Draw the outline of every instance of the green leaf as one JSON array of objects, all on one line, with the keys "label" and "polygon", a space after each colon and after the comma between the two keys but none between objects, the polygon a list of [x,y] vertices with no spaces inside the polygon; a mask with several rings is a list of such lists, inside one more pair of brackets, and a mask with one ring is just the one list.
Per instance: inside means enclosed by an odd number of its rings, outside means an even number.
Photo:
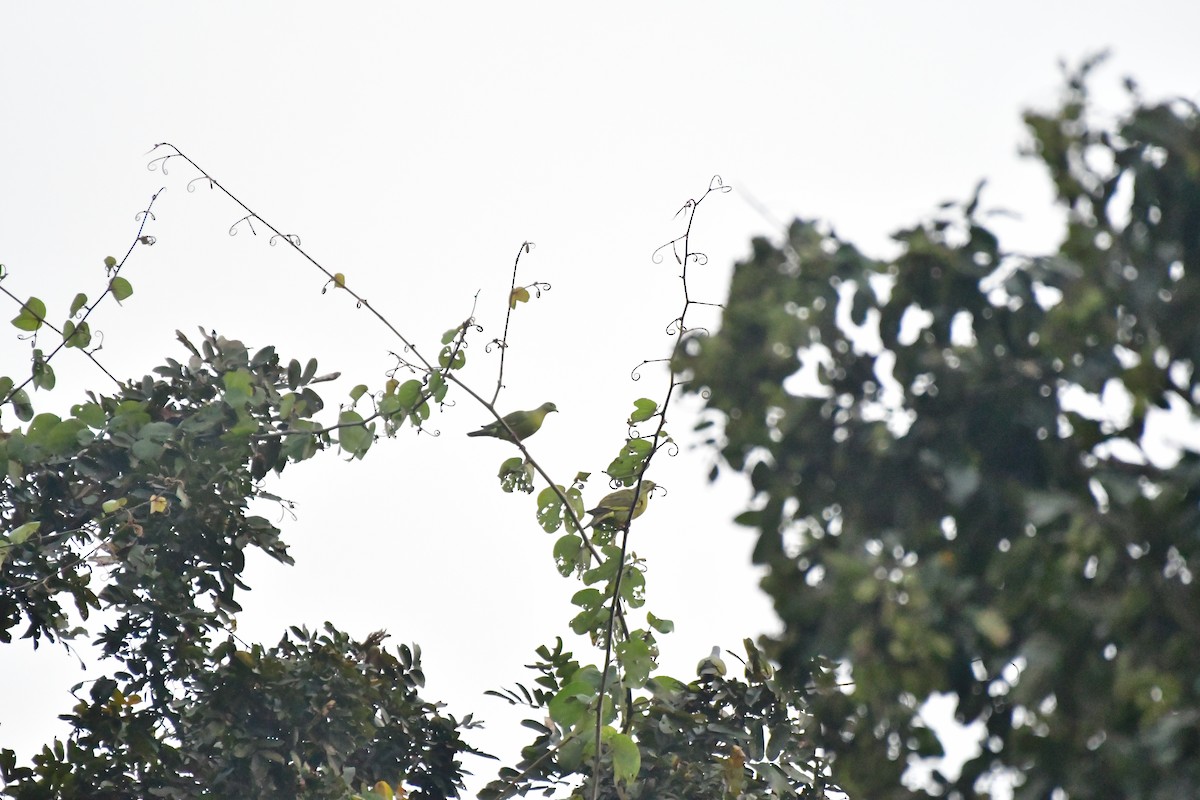
[{"label": "green leaf", "polygon": [[575,593],[571,600],[572,604],[587,609],[593,609],[603,605],[605,598],[603,594],[598,590],[594,588],[585,588]]},{"label": "green leaf", "polygon": [[54,371],[48,362],[44,359],[43,352],[39,349],[35,349],[34,352],[32,370],[32,381],[35,388],[49,390],[53,389],[56,383],[56,377]]},{"label": "green leaf", "polygon": [[[582,579],[587,586],[615,578],[620,560],[620,550],[615,548],[603,548],[606,558],[599,566],[585,572]],[[608,551],[616,549],[615,554]]]},{"label": "green leaf", "polygon": [[31,296],[23,305],[20,312],[11,322],[14,326],[23,331],[32,332],[39,329],[45,320],[46,312],[45,304],[39,299]]},{"label": "green leaf", "polygon": [[175,426],[166,422],[148,422],[141,427],[138,432],[138,438],[161,443],[171,440],[174,436]]},{"label": "green leaf", "polygon": [[410,379],[399,386],[396,392],[396,396],[404,409],[412,409],[415,405],[421,393],[423,386],[421,381],[416,379]]},{"label": "green leaf", "polygon": [[423,402],[416,406],[409,416],[410,422],[415,426],[419,427],[423,421],[430,417],[431,411],[428,402]]},{"label": "green leaf", "polygon": [[517,456],[505,460],[501,465],[498,475],[503,491],[510,493],[516,490],[528,493],[533,492],[533,465],[525,461],[523,457]]},{"label": "green leaf", "polygon": [[358,384],[349,393],[353,402],[357,402],[368,390],[368,386],[364,384]]},{"label": "green leaf", "polygon": [[10,399],[19,420],[23,421],[29,421],[33,416],[33,407],[26,392],[22,389],[14,392]]},{"label": "green leaf", "polygon": [[443,402],[448,391],[448,387],[441,372],[433,372],[429,377],[428,383],[426,388],[428,393],[434,401],[439,403]]},{"label": "green leaf", "polygon": [[[292,417],[298,397],[293,391],[282,397],[280,401],[278,415],[281,420],[286,420]],[[292,363],[298,363],[293,361]]]},{"label": "green leaf", "polygon": [[77,404],[71,407],[71,415],[83,422],[90,427],[97,429],[103,428],[107,420],[107,416],[104,411],[103,407],[97,403],[86,403],[82,404]]},{"label": "green leaf", "polygon": [[338,429],[338,443],[342,450],[349,453],[356,458],[362,458],[370,447],[374,440],[374,426],[366,427],[362,416],[353,410],[345,410],[339,416],[339,426],[345,426]]},{"label": "green leaf", "polygon": [[620,589],[621,597],[633,608],[639,608],[645,604],[645,578],[643,572],[630,566],[624,573]]},{"label": "green leaf", "polygon": [[82,322],[77,325],[69,320],[63,325],[63,336],[65,347],[85,348],[89,346],[91,342],[90,328],[88,322]]},{"label": "green leaf", "polygon": [[585,550],[583,540],[578,534],[570,533],[559,538],[554,545],[553,554],[558,571],[565,577],[569,575],[587,561],[588,554]]},{"label": "green leaf", "polygon": [[104,262],[105,266],[110,269],[116,267],[118,262],[114,257],[110,256],[104,258]]},{"label": "green leaf", "polygon": [[86,428],[85,423],[77,419],[62,420],[53,414],[44,413],[36,416],[30,425],[27,435],[30,442],[42,447],[50,455],[59,455],[77,450],[79,446],[79,433]]},{"label": "green leaf", "polygon": [[552,719],[565,729],[570,729],[579,721],[584,718],[597,695],[597,688],[577,673],[578,677],[574,677],[551,699],[547,709]]},{"label": "green leaf", "polygon": [[15,529],[8,536],[8,540],[14,545],[19,545],[23,543],[32,535],[38,531],[42,523],[39,521],[34,521],[25,523]]},{"label": "green leaf", "polygon": [[625,682],[632,688],[640,688],[646,684],[652,671],[656,665],[653,652],[649,644],[641,638],[632,638],[618,644],[616,649],[619,661],[625,672]]},{"label": "green leaf", "polygon": [[79,311],[87,302],[87,296],[83,293],[78,293],[72,301],[70,308],[69,316],[75,316]]},{"label": "green leaf", "polygon": [[594,637],[600,635],[605,628],[610,617],[610,612],[606,606],[597,608],[585,609],[580,612],[570,621],[570,628],[575,634],[580,635],[590,634]]},{"label": "green leaf", "polygon": [[[305,460],[314,456],[320,448],[320,441],[317,435],[313,434],[290,433],[284,440],[281,454],[288,460],[297,462]],[[311,430],[320,427],[308,420],[295,420],[291,425],[292,431]]]},{"label": "green leaf", "polygon": [[651,440],[644,438],[629,438],[626,442],[621,452],[610,464],[606,472],[613,478],[622,482],[627,486],[632,485],[644,467],[647,458],[654,448]]},{"label": "green leaf", "polygon": [[289,363],[287,370],[287,380],[289,389],[294,392],[299,387],[301,378],[301,366],[298,360],[292,359]]},{"label": "green leaf", "polygon": [[253,397],[253,375],[244,368],[233,372],[228,372],[222,375],[222,382],[226,390],[224,400],[226,404],[233,408],[238,409],[244,407]]},{"label": "green leaf", "polygon": [[641,761],[638,746],[630,736],[611,729],[605,730],[613,730],[612,734],[605,736],[606,742],[611,749],[613,764],[614,777],[618,782],[628,785],[633,782],[640,770]]},{"label": "green leaf", "polygon": [[635,409],[628,420],[631,425],[650,419],[655,413],[657,409],[657,405],[655,401],[646,398],[642,398],[634,401]]},{"label": "green leaf", "polygon": [[674,631],[674,625],[673,621],[659,618],[655,616],[652,612],[647,612],[647,620],[649,625],[655,630],[663,634],[668,634]]},{"label": "green leaf", "polygon": [[379,411],[381,415],[393,421],[398,425],[403,424],[403,418],[407,412],[398,399],[394,394],[383,396],[379,402]]},{"label": "green leaf", "polygon": [[122,277],[116,276],[110,282],[110,287],[114,298],[119,302],[124,300],[132,295],[133,289],[129,281]]},{"label": "green leaf", "polygon": [[516,287],[511,291],[509,301],[510,309],[515,309],[518,303],[527,303],[530,299],[530,294],[527,288],[521,287]]},{"label": "green leaf", "polygon": [[439,365],[443,368],[448,368],[454,370],[460,369],[465,365],[466,359],[465,353],[461,348],[455,349],[448,346],[442,348],[439,354]]},{"label": "green leaf", "polygon": [[131,451],[136,458],[143,462],[154,462],[158,460],[164,451],[164,446],[160,443],[155,441],[143,439],[139,439],[132,444]]},{"label": "green leaf", "polygon": [[688,688],[685,683],[675,678],[664,675],[658,675],[647,682],[646,686],[655,697],[670,701],[687,693]]},{"label": "green leaf", "polygon": [[0,567],[2,567],[13,549],[22,544],[41,527],[41,521],[27,522],[18,527],[10,533],[7,537],[0,535]]},{"label": "green leaf", "polygon": [[36,416],[29,426],[26,435],[30,442],[37,444],[43,444],[50,431],[56,425],[61,421],[60,417],[52,413],[41,413]]},{"label": "green leaf", "polygon": [[[564,525],[570,530],[574,530],[575,526],[569,513],[564,513],[562,501],[555,489],[551,487],[547,487],[539,493],[537,519],[545,531],[554,532]],[[578,519],[585,513],[581,493],[575,485],[568,489],[559,485],[557,490],[566,496]]]}]

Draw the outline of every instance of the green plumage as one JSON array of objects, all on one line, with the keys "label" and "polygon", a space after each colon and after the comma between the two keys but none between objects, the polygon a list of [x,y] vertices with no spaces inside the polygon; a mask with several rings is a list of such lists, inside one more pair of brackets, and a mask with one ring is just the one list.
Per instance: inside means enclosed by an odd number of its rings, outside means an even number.
[{"label": "green plumage", "polygon": [[636,487],[621,489],[606,495],[597,506],[586,513],[594,515],[587,527],[595,527],[602,524],[612,527],[622,527],[628,519],[638,518],[645,510],[651,493],[656,485],[653,481],[643,480],[632,515],[629,514]]},{"label": "green plumage", "polygon": [[548,413],[558,411],[554,403],[548,402],[535,409],[527,411],[516,411],[502,417],[504,425],[499,421],[494,421],[466,435],[473,437],[484,436],[498,438],[512,442],[514,433],[517,441],[524,440],[538,431]]}]

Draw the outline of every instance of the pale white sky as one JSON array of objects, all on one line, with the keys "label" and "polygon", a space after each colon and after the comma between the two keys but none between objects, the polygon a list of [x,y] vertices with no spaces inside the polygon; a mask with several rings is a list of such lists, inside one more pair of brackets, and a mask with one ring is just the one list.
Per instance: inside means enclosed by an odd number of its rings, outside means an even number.
[{"label": "pale white sky", "polygon": [[[796,214],[829,219],[841,235],[878,254],[888,251],[887,234],[989,178],[984,204],[1023,210],[1024,220],[998,223],[1009,247],[1038,251],[1056,243],[1049,188],[1036,165],[1018,159],[1022,107],[1051,105],[1060,86],[1056,63],[1110,46],[1115,55],[1096,88],[1113,99],[1120,76],[1134,74],[1150,94],[1198,97],[1200,5],[1190,2],[1017,2],[504,4],[130,3],[6,4],[0,7],[0,257],[11,273],[4,284],[18,295],[39,294],[62,317],[74,291],[100,292],[105,255],[122,255],[136,230],[133,216],[160,186],[154,247],[138,250],[125,271],[136,294],[92,318],[105,335],[101,359],[120,376],[140,376],[179,350],[172,331],[203,326],[344,373],[324,395],[334,407],[356,382],[381,387],[395,341],[340,294],[321,295],[322,278],[288,249],[228,228],[241,214],[214,191],[184,189],[192,174],[178,161],[166,177],[145,168],[151,145],[171,141],[352,285],[427,349],[469,313],[477,289],[483,326],[466,377],[481,388],[494,382],[495,359],[481,345],[499,334],[512,257],[526,238],[539,245],[525,260],[521,279],[549,281],[554,289],[515,316],[503,407],[528,408],[552,399],[560,409],[531,444],[561,483],[581,469],[595,474],[589,500],[605,492],[598,477],[620,445],[632,399],[664,393],[661,372],[631,383],[630,369],[670,350],[663,330],[679,307],[677,270],[649,261],[654,248],[681,232],[672,214],[716,173],[784,220]],[[511,448],[463,436],[487,418],[462,397],[432,424],[443,436],[382,441],[363,463],[344,464],[333,453],[294,469],[272,490],[299,501],[298,519],[282,521],[299,565],[290,569],[253,559],[240,634],[272,644],[288,624],[332,622],[360,636],[379,628],[425,648],[428,696],[491,721],[477,743],[508,757],[525,738],[513,714],[481,691],[522,679],[533,649],[566,629],[574,585],[553,572],[549,538],[535,525],[533,499],[501,494],[494,473]],[[731,647],[777,625],[748,564],[751,535],[729,524],[749,493],[737,480],[706,485],[710,454],[685,447],[677,458],[658,461],[651,478],[668,488],[636,527],[635,549],[649,560],[649,608],[679,626],[663,643],[665,669],[683,678],[714,644]],[[0,650],[0,670],[26,687],[0,701],[0,743],[27,754],[59,729],[53,717],[71,706],[65,689],[83,675],[71,655],[17,645]],[[693,274],[693,297],[721,301],[732,264],[770,224],[737,191],[704,204],[695,236],[711,263]],[[82,388],[108,389],[99,371],[75,355],[56,362],[61,388],[36,402],[60,409],[78,400]],[[0,347],[0,367],[10,373],[27,368],[28,346],[13,331]],[[671,431],[686,442],[689,416],[680,408]]]}]

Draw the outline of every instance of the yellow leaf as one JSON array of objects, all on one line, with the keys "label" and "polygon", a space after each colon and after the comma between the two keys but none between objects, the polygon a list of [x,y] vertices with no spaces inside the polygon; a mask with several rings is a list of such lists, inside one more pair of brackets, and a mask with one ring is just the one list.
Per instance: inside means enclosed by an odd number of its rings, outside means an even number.
[{"label": "yellow leaf", "polygon": [[394,793],[390,785],[384,781],[379,781],[372,787],[372,791],[388,800],[392,800]]},{"label": "yellow leaf", "polygon": [[530,293],[525,287],[518,287],[513,289],[510,295],[510,308],[515,309],[518,303],[528,302],[530,298]]},{"label": "yellow leaf", "polygon": [[333,279],[334,284],[338,288],[345,288],[345,278],[344,274],[339,272],[334,274]]},{"label": "yellow leaf", "polygon": [[165,497],[158,495],[152,495],[150,499],[150,509],[151,513],[165,513],[168,506],[168,501]]}]

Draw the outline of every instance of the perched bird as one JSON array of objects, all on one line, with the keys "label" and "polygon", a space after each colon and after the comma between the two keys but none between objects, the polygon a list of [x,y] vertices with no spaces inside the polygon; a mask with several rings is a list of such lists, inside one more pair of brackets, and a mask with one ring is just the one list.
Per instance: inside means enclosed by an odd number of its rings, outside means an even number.
[{"label": "perched bird", "polygon": [[717,646],[714,646],[709,656],[702,659],[697,665],[697,672],[698,676],[710,675],[715,674],[723,677],[727,671],[724,661],[720,658],[721,648]]},{"label": "perched bird", "polygon": [[627,520],[640,516],[646,509],[650,495],[656,484],[649,480],[643,480],[631,517],[629,512],[633,500],[636,486],[615,491],[605,496],[596,507],[586,512],[594,516],[587,527],[593,527],[605,523],[612,527],[622,527]]},{"label": "perched bird", "polygon": [[772,679],[775,670],[763,652],[751,638],[744,638],[744,645],[749,659],[745,668],[746,677],[753,681],[760,682]]},{"label": "perched bird", "polygon": [[503,416],[503,425],[499,420],[489,423],[478,430],[468,433],[470,437],[487,436],[512,441],[514,433],[517,441],[524,440],[538,431],[542,425],[545,417],[548,413],[558,411],[554,403],[546,402],[536,409],[525,411],[517,411]]}]

